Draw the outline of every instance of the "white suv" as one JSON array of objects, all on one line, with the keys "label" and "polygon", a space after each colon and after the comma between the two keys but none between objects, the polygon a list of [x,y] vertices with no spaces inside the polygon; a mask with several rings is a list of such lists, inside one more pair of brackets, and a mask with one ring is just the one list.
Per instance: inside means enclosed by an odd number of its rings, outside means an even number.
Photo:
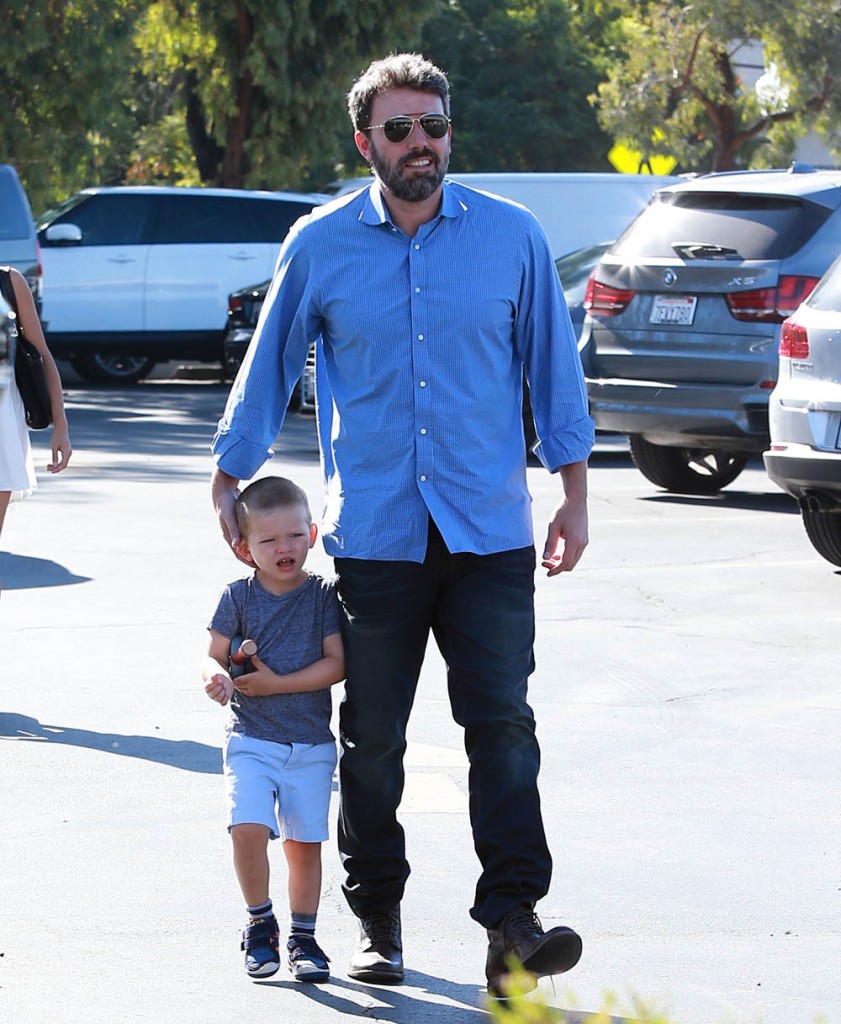
[{"label": "white suv", "polygon": [[43,314],[49,344],[56,357],[69,359],[78,373],[91,380],[127,383],[143,378],[157,362],[177,359],[221,362],[229,292],[272,274],[281,243],[292,223],[328,198],[314,194],[149,186],[87,189],[72,196],[38,221],[45,280]]},{"label": "white suv", "polygon": [[839,256],[810,296],[782,326],[779,348],[779,377],[769,402],[771,446],[763,455],[767,472],[772,480],[798,500],[806,533],[817,552],[833,564],[841,565],[841,260]]}]

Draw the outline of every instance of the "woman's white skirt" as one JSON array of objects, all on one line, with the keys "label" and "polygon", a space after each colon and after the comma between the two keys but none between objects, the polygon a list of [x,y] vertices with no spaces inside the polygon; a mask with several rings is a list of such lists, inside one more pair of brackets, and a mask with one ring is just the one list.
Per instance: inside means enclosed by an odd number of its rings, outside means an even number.
[{"label": "woman's white skirt", "polygon": [[33,491],[37,485],[32,452],[22,399],[13,378],[7,388],[0,392],[0,491],[12,491],[12,501],[25,497]]}]

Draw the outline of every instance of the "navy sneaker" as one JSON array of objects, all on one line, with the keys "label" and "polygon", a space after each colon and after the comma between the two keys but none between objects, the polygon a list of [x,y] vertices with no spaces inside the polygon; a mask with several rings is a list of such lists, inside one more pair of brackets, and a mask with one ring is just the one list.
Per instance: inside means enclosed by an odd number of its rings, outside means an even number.
[{"label": "navy sneaker", "polygon": [[314,936],[303,933],[295,933],[290,936],[287,944],[289,968],[296,980],[307,982],[322,982],[329,979],[329,959],[320,948]]},{"label": "navy sneaker", "polygon": [[259,979],[270,977],[278,971],[280,962],[279,953],[279,929],[277,919],[273,916],[253,921],[243,930],[241,948],[245,953],[245,969],[250,978]]}]

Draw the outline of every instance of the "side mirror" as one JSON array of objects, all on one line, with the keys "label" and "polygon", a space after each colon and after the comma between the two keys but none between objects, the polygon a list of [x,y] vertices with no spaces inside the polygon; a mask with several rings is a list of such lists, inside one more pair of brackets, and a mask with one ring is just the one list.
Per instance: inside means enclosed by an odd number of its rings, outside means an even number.
[{"label": "side mirror", "polygon": [[82,240],[82,231],[77,225],[70,223],[61,223],[51,225],[46,229],[45,238],[46,242],[50,244],[61,245],[67,245],[80,244]]}]

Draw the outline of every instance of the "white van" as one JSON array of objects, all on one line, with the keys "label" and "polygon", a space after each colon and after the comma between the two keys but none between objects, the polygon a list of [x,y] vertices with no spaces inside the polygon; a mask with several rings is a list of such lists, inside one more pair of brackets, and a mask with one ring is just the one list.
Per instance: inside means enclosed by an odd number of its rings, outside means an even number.
[{"label": "white van", "polygon": [[[529,208],[543,225],[556,259],[583,247],[615,240],[644,207],[656,189],[682,180],[676,177],[611,173],[533,173],[529,172],[467,173],[450,172],[447,177],[473,188],[509,198]],[[338,196],[370,184],[370,176],[336,181],[324,191]]]}]

